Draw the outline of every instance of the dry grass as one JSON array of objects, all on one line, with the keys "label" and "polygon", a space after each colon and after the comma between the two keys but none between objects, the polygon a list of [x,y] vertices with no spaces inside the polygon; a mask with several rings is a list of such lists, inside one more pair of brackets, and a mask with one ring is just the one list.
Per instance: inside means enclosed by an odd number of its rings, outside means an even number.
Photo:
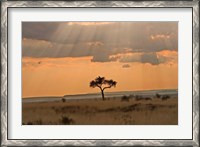
[{"label": "dry grass", "polygon": [[23,124],[42,125],[122,125],[126,124],[131,125],[178,125],[178,98],[171,98],[164,100],[156,98],[150,100],[143,100],[129,99],[129,101],[121,101],[121,99],[111,99],[104,101],[100,100],[76,100],[70,101],[66,100],[65,102],[59,101],[61,102],[51,102],[23,103],[23,112],[22,114]]}]

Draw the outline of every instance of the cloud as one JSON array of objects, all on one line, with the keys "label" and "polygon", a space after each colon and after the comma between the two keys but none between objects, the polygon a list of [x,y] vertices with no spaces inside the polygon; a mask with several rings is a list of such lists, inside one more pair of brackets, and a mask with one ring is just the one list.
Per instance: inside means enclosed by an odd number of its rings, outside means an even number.
[{"label": "cloud", "polygon": [[[113,22],[108,25],[90,25],[90,27],[83,25],[67,25],[71,23],[80,24],[85,22],[22,22],[22,37],[31,39],[48,41],[67,44],[72,43],[74,44],[82,42],[94,42],[98,41],[108,45],[112,48],[131,48],[135,50],[146,51],[152,51],[152,50],[156,51],[168,48],[169,49],[178,49],[178,22]],[[109,23],[107,22],[98,22],[100,24]],[[163,36],[169,37],[167,41]],[[96,22],[90,22],[91,24],[95,24]],[[156,40],[151,38],[161,38]],[[89,23],[88,21],[84,23]]]},{"label": "cloud", "polygon": [[176,51],[162,50],[164,51],[157,52],[157,56],[159,60],[159,62],[164,63],[166,63],[173,64],[171,63],[175,64],[173,63],[177,64],[178,62],[178,52]]},{"label": "cloud", "polygon": [[112,22],[69,22],[68,25],[80,25],[87,26],[100,25],[106,25],[114,23]]},{"label": "cloud", "polygon": [[[178,52],[178,23],[176,22],[107,22],[38,22],[22,22],[22,53],[23,57],[33,57],[38,58],[45,57],[50,58],[73,57],[81,57],[92,56],[92,62],[109,62],[114,61],[125,62],[136,62],[149,63],[155,65],[161,62],[165,62],[166,58],[170,57],[162,57],[151,53],[156,53],[160,52],[164,50],[174,51]],[[137,55],[127,56],[127,53],[137,53],[142,55]],[[116,56],[120,54],[126,54],[124,58]]]},{"label": "cloud", "polygon": [[109,61],[109,56],[104,54],[100,54],[97,56],[93,56],[93,59],[90,60],[93,62],[109,62],[110,60]]},{"label": "cloud", "polygon": [[155,35],[151,35],[151,39],[153,40],[160,39],[169,39],[171,36],[168,34],[159,34]]},{"label": "cloud", "polygon": [[50,35],[51,36],[52,36],[59,26],[60,25],[59,23],[43,22],[22,22],[22,38],[27,38],[31,39],[42,40],[51,41]]},{"label": "cloud", "polygon": [[156,65],[168,63],[177,63],[178,61],[178,55],[176,51],[169,51],[166,50],[158,52],[144,53],[146,52],[140,53],[124,53],[112,56],[110,57],[115,58],[116,58],[118,62],[127,63],[132,63],[134,62],[147,64],[147,63],[152,65]]},{"label": "cloud", "polygon": [[132,67],[128,64],[124,64],[123,66],[122,64],[122,68],[127,68]]},{"label": "cloud", "polygon": [[88,42],[87,45],[93,47],[102,46],[104,44],[101,42],[97,41],[95,42]]},{"label": "cloud", "polygon": [[118,61],[122,62],[126,62],[124,63],[131,62],[135,62],[148,63],[154,65],[155,65],[159,64],[157,56],[155,53],[142,53],[138,54],[133,54],[126,56],[127,55],[120,57],[122,58]]},{"label": "cloud", "polygon": [[118,57],[113,57],[108,55],[110,54],[101,53],[103,54],[95,54],[91,60],[91,62],[113,62],[118,60]]},{"label": "cloud", "polygon": [[153,65],[157,65],[161,63],[158,61],[158,57],[157,57],[156,53],[144,53],[146,54],[142,54],[141,57],[141,63],[148,63]]},{"label": "cloud", "polygon": [[93,53],[96,47],[90,48],[91,47],[86,44],[88,43],[77,43],[76,45],[72,44],[64,44],[52,42],[40,40],[36,40],[28,39],[24,38],[22,42],[23,49],[22,56],[25,57],[29,57],[40,58],[44,57],[51,58],[72,57],[79,57],[90,56],[94,54],[96,53]]}]

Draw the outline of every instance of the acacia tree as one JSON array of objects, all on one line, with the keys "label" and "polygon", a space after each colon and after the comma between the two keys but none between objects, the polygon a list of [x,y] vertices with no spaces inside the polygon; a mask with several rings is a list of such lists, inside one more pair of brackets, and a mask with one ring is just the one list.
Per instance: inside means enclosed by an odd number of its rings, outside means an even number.
[{"label": "acacia tree", "polygon": [[104,90],[108,88],[115,87],[117,83],[118,82],[111,80],[113,79],[109,80],[106,80],[105,77],[99,77],[101,76],[97,77],[96,79],[91,81],[90,83],[90,87],[95,88],[96,87],[100,88],[102,96],[102,99],[105,100],[104,94]]}]

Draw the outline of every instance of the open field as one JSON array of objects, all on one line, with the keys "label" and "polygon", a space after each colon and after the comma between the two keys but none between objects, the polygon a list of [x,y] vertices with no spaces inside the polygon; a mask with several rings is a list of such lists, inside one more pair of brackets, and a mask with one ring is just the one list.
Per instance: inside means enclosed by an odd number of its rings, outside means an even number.
[{"label": "open field", "polygon": [[24,125],[126,125],[124,124],[131,125],[178,125],[178,100],[177,96],[165,99],[157,98],[144,99],[132,98],[128,99],[124,98],[111,98],[104,101],[100,99],[74,100],[66,100],[64,103],[60,98],[60,101],[54,102],[43,102],[23,103],[22,121]]}]

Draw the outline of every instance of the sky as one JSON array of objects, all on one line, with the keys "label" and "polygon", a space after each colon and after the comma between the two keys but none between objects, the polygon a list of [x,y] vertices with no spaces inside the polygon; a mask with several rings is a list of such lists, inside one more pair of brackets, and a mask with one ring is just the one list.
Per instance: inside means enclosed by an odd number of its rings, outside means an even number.
[{"label": "sky", "polygon": [[99,76],[103,76],[107,79],[112,79],[118,82],[115,88],[106,89],[107,92],[122,91],[150,90],[161,89],[178,89],[178,22],[22,22],[22,97],[55,96],[59,96],[75,94],[92,93],[100,92],[98,88],[89,88],[89,82]]}]

